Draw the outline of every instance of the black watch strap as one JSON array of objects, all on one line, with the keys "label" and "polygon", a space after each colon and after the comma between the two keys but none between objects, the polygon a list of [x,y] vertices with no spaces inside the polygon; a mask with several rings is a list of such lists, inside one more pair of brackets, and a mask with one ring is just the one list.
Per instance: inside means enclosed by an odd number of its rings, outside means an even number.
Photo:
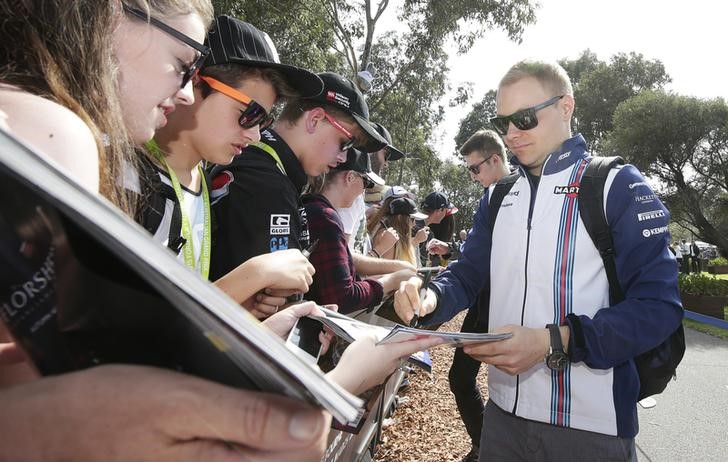
[{"label": "black watch strap", "polygon": [[564,349],[560,332],[560,327],[555,324],[549,324],[546,326],[549,330],[550,336],[550,345],[552,351],[564,351]]}]

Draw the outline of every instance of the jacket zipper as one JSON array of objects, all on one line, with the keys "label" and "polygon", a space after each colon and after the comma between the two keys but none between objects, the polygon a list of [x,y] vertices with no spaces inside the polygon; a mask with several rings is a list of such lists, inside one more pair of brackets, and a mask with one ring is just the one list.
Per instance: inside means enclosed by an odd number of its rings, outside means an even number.
[{"label": "jacket zipper", "polygon": [[[531,178],[524,168],[524,175],[528,182],[531,192],[527,224],[527,235],[526,256],[524,266],[524,286],[522,308],[520,325],[523,326],[524,324],[526,301],[528,282],[528,273],[527,273],[530,248],[530,240],[532,225],[532,218],[538,187],[538,185],[534,188]],[[520,374],[516,376],[516,392],[512,412],[515,416],[518,403],[520,386]],[[541,178],[539,178],[539,183],[540,185]]]}]

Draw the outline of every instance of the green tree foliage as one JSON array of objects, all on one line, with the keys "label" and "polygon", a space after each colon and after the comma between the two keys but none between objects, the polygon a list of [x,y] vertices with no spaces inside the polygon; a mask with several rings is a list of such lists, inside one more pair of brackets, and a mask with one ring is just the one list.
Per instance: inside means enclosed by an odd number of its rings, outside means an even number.
[{"label": "green tree foliage", "polygon": [[486,129],[493,129],[489,119],[497,115],[496,106],[496,90],[490,90],[485,95],[482,100],[474,104],[470,112],[461,120],[459,129],[455,139],[456,149],[463,145],[472,134],[479,130]]},{"label": "green tree foliage", "polygon": [[455,216],[457,229],[454,232],[472,227],[472,219],[483,193],[483,189],[480,184],[472,181],[469,175],[461,163],[456,163],[448,160],[443,163],[440,170],[440,182],[441,186],[440,191],[446,194],[448,198],[459,210]]},{"label": "green tree foliage", "polygon": [[[217,12],[230,14],[245,20],[269,33],[284,61],[317,71],[334,70],[355,79],[358,72],[367,69],[376,71],[374,83],[367,96],[372,119],[385,125],[393,135],[394,144],[411,155],[413,159],[393,164],[386,173],[386,180],[407,185],[413,182],[422,190],[431,190],[439,179],[441,162],[430,147],[434,125],[441,120],[445,110],[437,104],[448,89],[447,75],[448,69],[444,43],[455,42],[460,52],[468,51],[475,40],[493,29],[503,29],[512,40],[520,40],[525,26],[535,21],[533,0],[508,0],[496,2],[489,0],[403,0],[395,3],[388,0],[213,0]],[[380,25],[382,18],[394,19],[398,22],[397,30],[382,32]],[[468,93],[465,88],[460,99],[467,99]]]},{"label": "green tree foliage", "polygon": [[722,98],[706,100],[658,91],[646,91],[625,101],[618,106],[614,114],[612,131],[604,145],[605,153],[621,155],[647,175],[659,181],[661,195],[670,209],[673,220],[690,229],[696,230],[700,239],[716,244],[724,255],[728,255],[728,136],[728,106]]},{"label": "green tree foliage", "polygon": [[576,107],[573,121],[574,131],[583,134],[592,151],[599,152],[601,143],[612,128],[612,115],[619,104],[642,91],[660,89],[671,80],[662,63],[657,60],[647,60],[640,54],[632,52],[628,54],[620,53],[612,56],[608,63],[599,61],[590,50],[585,50],[580,57],[572,61],[562,60],[561,65],[569,72],[574,88]]},{"label": "green tree foliage", "polygon": [[318,72],[329,71],[340,71],[345,69],[343,57],[336,53],[332,46],[336,39],[333,29],[327,19],[325,7],[320,1],[297,0],[212,0],[216,14],[227,14],[249,22],[269,34],[277,49],[282,61]]}]

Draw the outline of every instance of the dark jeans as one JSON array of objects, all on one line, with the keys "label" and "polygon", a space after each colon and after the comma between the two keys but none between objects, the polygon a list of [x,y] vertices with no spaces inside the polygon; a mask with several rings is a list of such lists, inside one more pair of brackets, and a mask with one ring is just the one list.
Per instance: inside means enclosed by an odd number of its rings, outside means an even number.
[{"label": "dark jeans", "polygon": [[702,267],[700,258],[698,257],[693,256],[692,258],[691,256],[692,266],[692,270],[693,272],[698,273],[702,271]]},{"label": "dark jeans", "polygon": [[[463,352],[462,347],[455,350],[453,361],[449,373],[449,379],[450,389],[454,395],[461,418],[472,441],[473,446],[478,446],[482,430],[484,403],[476,379],[481,363]],[[479,319],[479,303],[477,300],[475,305],[469,309],[462,325],[461,332],[487,332],[487,320]]]},{"label": "dark jeans", "polygon": [[634,438],[624,438],[557,426],[524,419],[505,412],[489,400],[484,411],[484,422],[485,430],[482,436],[479,460],[484,461],[517,461],[530,462],[539,461],[550,462],[573,461],[608,461],[637,462],[635,443]]}]

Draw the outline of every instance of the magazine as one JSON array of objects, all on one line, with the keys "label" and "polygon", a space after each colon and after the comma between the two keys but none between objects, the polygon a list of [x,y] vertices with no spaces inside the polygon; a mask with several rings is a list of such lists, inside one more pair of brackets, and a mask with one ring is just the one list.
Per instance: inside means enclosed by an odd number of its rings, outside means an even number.
[{"label": "magazine", "polygon": [[82,187],[51,160],[36,153],[0,129],[0,305],[0,317],[43,375],[63,373],[106,363],[141,364],[167,368],[196,375],[228,385],[277,393],[322,406],[341,422],[353,421],[359,413],[363,403],[288,350],[283,341],[213,285],[178,262],[172,252],[153,242],[148,233],[102,198]]},{"label": "magazine", "polygon": [[364,335],[374,335],[377,340],[377,344],[384,344],[400,342],[424,338],[439,338],[443,340],[443,345],[449,345],[455,347],[461,347],[465,345],[492,342],[511,338],[512,333],[473,333],[433,331],[405,326],[397,324],[390,328],[368,324],[331,310],[321,307],[326,316],[309,316],[318,320],[328,327],[338,336],[349,342],[353,341]]}]

